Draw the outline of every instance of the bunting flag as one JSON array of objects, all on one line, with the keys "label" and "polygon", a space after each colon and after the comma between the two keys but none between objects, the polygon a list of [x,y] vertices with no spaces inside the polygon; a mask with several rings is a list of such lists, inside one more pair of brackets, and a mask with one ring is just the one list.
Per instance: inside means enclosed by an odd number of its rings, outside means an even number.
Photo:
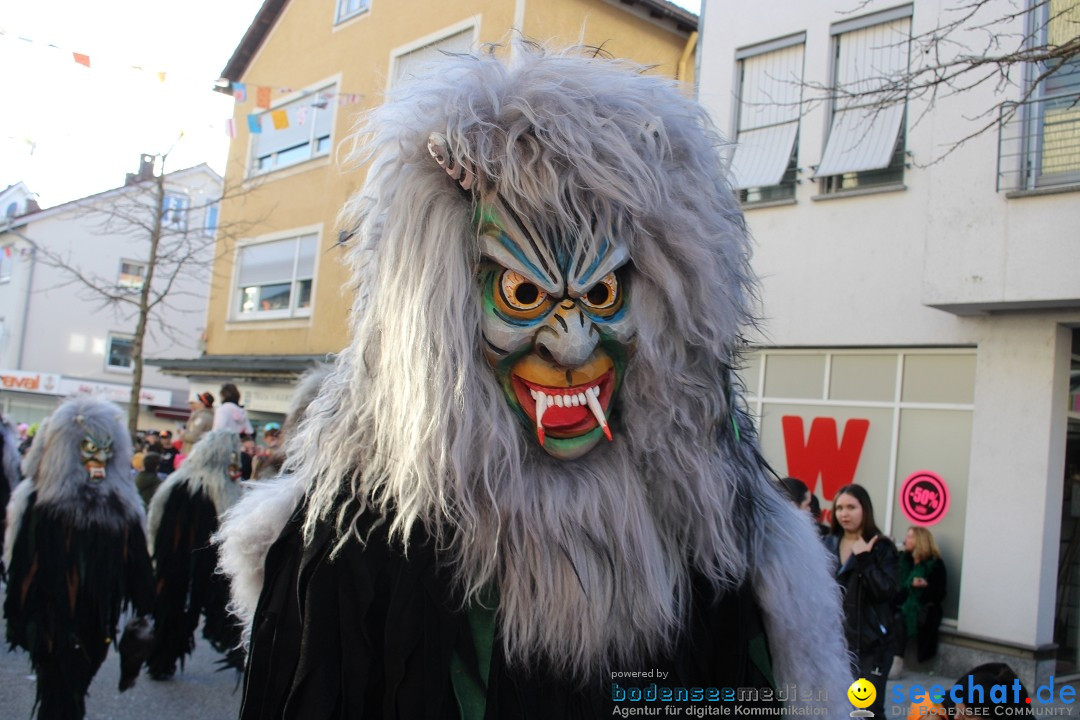
[{"label": "bunting flag", "polygon": [[4,246],[4,253],[7,258],[11,258],[12,256],[12,249],[11,245],[8,245]]},{"label": "bunting flag", "polygon": [[[259,112],[247,114],[242,112],[225,120],[224,131],[228,138],[236,138],[241,124],[240,115],[246,115],[248,131],[257,134],[286,130],[292,126],[304,126],[311,121],[313,112],[337,106],[342,107],[363,103],[364,94],[327,91],[319,92],[306,92],[293,86],[256,84],[248,82],[219,82],[217,89],[232,93],[235,104],[245,103],[249,101],[248,87],[252,87]],[[199,82],[182,76],[178,83],[176,73],[170,73],[140,64],[128,64],[115,58],[101,58],[95,51],[93,67],[89,54],[48,42],[16,34],[0,26],[0,40],[10,39],[41,46],[49,50],[70,56],[76,64],[99,73],[120,70],[136,71],[154,79],[163,84],[168,82],[170,86]],[[282,96],[288,96],[289,107],[271,110],[272,96],[275,91]],[[269,115],[267,124],[262,122],[262,115]],[[28,140],[32,155],[34,150],[34,144]],[[294,113],[290,119],[289,112]]]}]

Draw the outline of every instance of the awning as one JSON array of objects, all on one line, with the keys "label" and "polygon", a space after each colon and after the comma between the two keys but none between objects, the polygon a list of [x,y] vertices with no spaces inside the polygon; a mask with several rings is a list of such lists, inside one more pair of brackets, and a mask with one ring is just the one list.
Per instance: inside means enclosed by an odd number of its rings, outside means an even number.
[{"label": "awning", "polygon": [[196,358],[170,359],[146,359],[144,363],[160,368],[163,373],[174,376],[234,381],[245,379],[263,381],[281,381],[290,382],[310,368],[320,363],[333,361],[333,355],[206,355]]},{"label": "awning", "polygon": [[894,152],[904,112],[904,104],[896,104],[886,107],[859,107],[836,111],[834,115],[831,129],[822,159],[815,173],[815,178],[887,168]]},{"label": "awning", "polygon": [[798,121],[740,132],[731,167],[736,189],[773,186],[778,185],[789,164],[798,131]]}]

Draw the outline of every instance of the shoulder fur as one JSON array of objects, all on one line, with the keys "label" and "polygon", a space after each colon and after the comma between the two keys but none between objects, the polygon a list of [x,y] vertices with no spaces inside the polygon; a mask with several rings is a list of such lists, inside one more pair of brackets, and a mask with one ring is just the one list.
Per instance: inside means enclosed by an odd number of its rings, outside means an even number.
[{"label": "shoulder fur", "polygon": [[232,589],[232,602],[230,608],[249,628],[262,590],[266,554],[303,498],[305,484],[298,476],[285,475],[250,484],[243,497],[225,513],[219,530],[213,539],[219,546],[219,569],[230,578]]},{"label": "shoulder fur", "polygon": [[19,531],[22,518],[27,508],[29,497],[34,490],[32,482],[28,479],[22,481],[15,487],[6,509],[6,526],[3,549],[3,561],[5,567],[10,567],[14,543]]}]

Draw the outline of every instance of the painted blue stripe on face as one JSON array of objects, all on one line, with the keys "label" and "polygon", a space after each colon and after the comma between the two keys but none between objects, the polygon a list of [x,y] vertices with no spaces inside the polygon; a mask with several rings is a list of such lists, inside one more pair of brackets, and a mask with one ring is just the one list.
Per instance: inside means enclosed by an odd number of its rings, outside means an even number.
[{"label": "painted blue stripe on face", "polygon": [[500,230],[498,238],[501,245],[509,251],[513,257],[519,261],[531,273],[533,278],[544,278],[548,275],[535,265],[526,255],[520,246],[517,245],[504,231]]},{"label": "painted blue stripe on face", "polygon": [[598,266],[605,258],[611,248],[609,240],[605,237],[602,245],[596,254],[590,266],[582,273],[578,275],[576,279],[579,283],[592,276]]},{"label": "painted blue stripe on face", "polygon": [[547,313],[535,319],[529,320],[510,317],[502,313],[497,308],[492,308],[491,312],[502,321],[510,325],[523,328],[530,328],[545,322],[549,313]]},{"label": "painted blue stripe on face", "polygon": [[625,301],[623,305],[614,315],[607,317],[603,317],[589,313],[587,308],[581,306],[584,313],[594,322],[601,325],[613,323],[622,319],[625,315],[627,311],[627,305]]}]

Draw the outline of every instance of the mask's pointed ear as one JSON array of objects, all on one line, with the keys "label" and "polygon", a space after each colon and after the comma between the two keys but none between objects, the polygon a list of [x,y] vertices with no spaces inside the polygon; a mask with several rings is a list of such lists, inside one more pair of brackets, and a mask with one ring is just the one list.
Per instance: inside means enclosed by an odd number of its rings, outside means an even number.
[{"label": "mask's pointed ear", "polygon": [[476,175],[474,171],[462,163],[458,162],[451,151],[446,137],[442,134],[433,132],[429,135],[427,148],[432,156],[436,161],[447,173],[455,181],[466,191],[472,190],[476,183]]}]

